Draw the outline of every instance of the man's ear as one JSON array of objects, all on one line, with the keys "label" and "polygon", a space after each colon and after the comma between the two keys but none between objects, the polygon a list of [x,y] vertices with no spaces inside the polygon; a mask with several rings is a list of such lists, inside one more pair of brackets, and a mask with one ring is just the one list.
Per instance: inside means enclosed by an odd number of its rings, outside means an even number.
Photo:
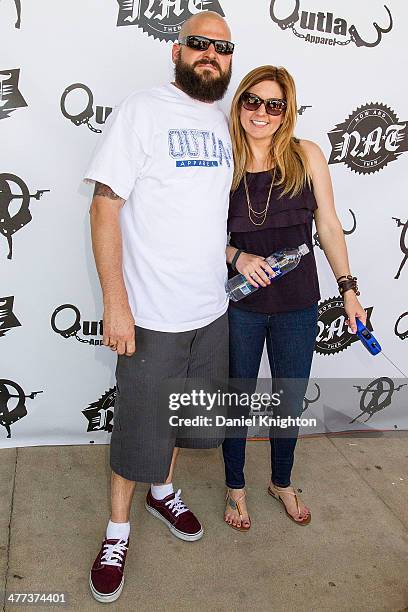
[{"label": "man's ear", "polygon": [[177,44],[179,43],[174,43],[172,49],[172,59],[173,63],[177,63],[176,62],[179,57],[181,50],[181,45]]}]

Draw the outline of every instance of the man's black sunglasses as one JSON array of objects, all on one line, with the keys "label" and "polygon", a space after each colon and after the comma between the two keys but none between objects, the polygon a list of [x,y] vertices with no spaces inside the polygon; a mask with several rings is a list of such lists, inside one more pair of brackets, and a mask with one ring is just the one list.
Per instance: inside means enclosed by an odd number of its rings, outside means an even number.
[{"label": "man's black sunglasses", "polygon": [[185,37],[178,40],[178,44],[184,45],[192,49],[199,51],[204,51],[208,49],[211,43],[213,44],[216,52],[221,55],[231,55],[234,51],[234,43],[224,40],[216,40],[201,36],[194,35],[190,35]]},{"label": "man's black sunglasses", "polygon": [[245,109],[251,111],[257,111],[263,103],[265,105],[265,109],[267,113],[273,116],[277,116],[281,114],[286,109],[287,105],[286,100],[282,99],[277,99],[273,98],[264,100],[257,95],[250,92],[244,92],[241,96],[241,103]]}]

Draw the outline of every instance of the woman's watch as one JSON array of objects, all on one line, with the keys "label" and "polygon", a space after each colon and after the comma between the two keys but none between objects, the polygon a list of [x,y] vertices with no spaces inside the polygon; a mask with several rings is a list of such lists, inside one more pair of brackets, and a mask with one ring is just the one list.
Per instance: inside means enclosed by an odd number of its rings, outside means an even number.
[{"label": "woman's watch", "polygon": [[238,259],[240,255],[243,251],[239,249],[238,249],[235,254],[231,262],[231,266],[234,271],[238,271],[236,269],[236,264]]}]

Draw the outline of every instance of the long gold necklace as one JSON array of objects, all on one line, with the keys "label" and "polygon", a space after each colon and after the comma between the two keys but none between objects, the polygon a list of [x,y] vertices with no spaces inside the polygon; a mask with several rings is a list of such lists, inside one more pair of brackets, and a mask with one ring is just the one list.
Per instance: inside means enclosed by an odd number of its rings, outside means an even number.
[{"label": "long gold necklace", "polygon": [[[249,194],[249,191],[246,179],[246,173],[244,173],[244,183],[247,201],[248,209],[248,215],[250,220],[253,224],[257,226],[261,226],[265,222],[270,203],[270,199],[274,183],[276,172],[276,165],[275,167],[269,191],[265,209],[262,211],[257,211],[252,207]],[[253,219],[251,216],[251,214],[255,216]]]}]

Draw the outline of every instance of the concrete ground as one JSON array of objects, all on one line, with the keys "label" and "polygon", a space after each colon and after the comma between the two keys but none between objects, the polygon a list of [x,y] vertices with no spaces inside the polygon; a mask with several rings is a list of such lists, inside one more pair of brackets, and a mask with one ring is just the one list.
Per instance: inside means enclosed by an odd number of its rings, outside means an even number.
[{"label": "concrete ground", "polygon": [[[253,527],[247,534],[234,531],[223,523],[223,470],[219,451],[181,451],[175,484],[183,489],[183,497],[204,523],[205,535],[199,542],[188,543],[175,539],[163,524],[144,510],[145,485],[138,485],[133,503],[131,540],[126,569],[126,582],[121,598],[110,607],[116,611],[210,611],[301,611],[400,612],[408,610],[408,449],[406,433],[389,433],[372,437],[338,436],[302,439],[298,444],[294,481],[312,511],[312,523],[305,527],[295,525],[285,515],[280,504],[267,495],[269,443],[258,441],[249,443],[247,465],[247,487]],[[64,609],[90,611],[109,607],[93,601],[88,588],[88,572],[98,550],[108,517],[108,493],[109,471],[107,446],[59,446],[0,450],[0,592],[66,592],[70,602]],[[27,610],[27,606],[3,603],[3,610]],[[40,604],[35,610],[59,609]]]}]

